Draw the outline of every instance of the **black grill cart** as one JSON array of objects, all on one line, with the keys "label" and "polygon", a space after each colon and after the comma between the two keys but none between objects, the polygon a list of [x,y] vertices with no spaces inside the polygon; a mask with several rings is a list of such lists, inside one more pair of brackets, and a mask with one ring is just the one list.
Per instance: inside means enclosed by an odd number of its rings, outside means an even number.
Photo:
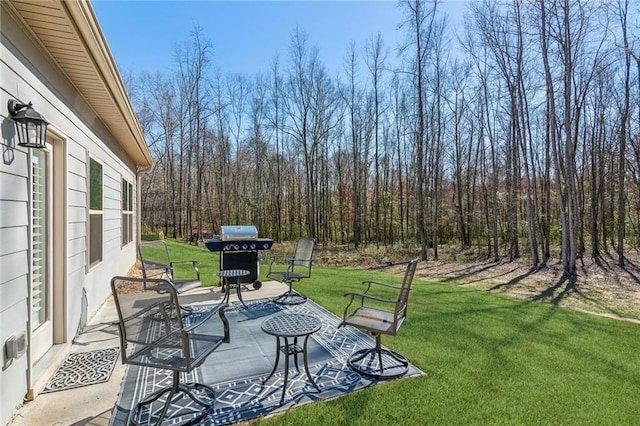
[{"label": "black grill cart", "polygon": [[258,251],[263,250],[269,250],[273,245],[273,240],[265,238],[258,238],[257,227],[248,225],[234,225],[230,226],[221,226],[221,235],[204,241],[205,246],[212,252],[220,252],[220,270],[240,269],[249,270],[249,275],[241,278],[241,283],[251,283],[255,289],[259,289],[262,284],[259,279],[259,266]]}]

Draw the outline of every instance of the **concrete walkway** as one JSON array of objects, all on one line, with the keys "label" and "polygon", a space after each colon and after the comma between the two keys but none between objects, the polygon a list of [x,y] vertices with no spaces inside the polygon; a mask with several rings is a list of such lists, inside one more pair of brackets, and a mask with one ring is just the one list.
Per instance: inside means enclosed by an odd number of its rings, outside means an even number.
[{"label": "concrete walkway", "polygon": [[[33,401],[27,402],[18,410],[9,425],[14,426],[53,426],[108,425],[118,397],[127,366],[123,365],[119,359],[108,382],[38,395]],[[118,320],[113,300],[110,296],[83,331],[74,339],[71,352],[77,353],[108,348],[119,347],[118,329],[113,323]],[[180,296],[181,303],[186,305],[209,304],[220,302],[223,296],[220,287],[208,287],[195,290]],[[243,286],[242,295],[244,300],[250,300],[278,296],[288,289],[287,285],[274,281],[263,282],[262,288],[256,290],[250,285]],[[237,301],[236,291],[232,291],[230,301]]]}]

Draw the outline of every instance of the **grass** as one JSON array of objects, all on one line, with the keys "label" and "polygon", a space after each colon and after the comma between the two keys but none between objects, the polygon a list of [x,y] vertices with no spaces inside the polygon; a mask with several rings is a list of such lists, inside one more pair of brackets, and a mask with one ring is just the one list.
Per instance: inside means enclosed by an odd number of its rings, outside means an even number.
[{"label": "grass", "polygon": [[[640,325],[572,311],[546,304],[513,299],[479,290],[431,283],[415,279],[407,319],[397,336],[383,339],[386,345],[404,355],[426,374],[422,377],[395,380],[333,400],[304,405],[277,416],[259,420],[259,425],[342,424],[357,425],[472,424],[635,425],[640,417]],[[368,278],[399,283],[402,277],[364,270],[314,267],[311,278],[295,284],[295,288],[340,317],[345,304],[344,291],[362,288],[360,282]],[[202,274],[214,277],[218,267],[216,254],[184,244],[186,253],[203,257]],[[260,275],[267,271],[263,264]]]}]

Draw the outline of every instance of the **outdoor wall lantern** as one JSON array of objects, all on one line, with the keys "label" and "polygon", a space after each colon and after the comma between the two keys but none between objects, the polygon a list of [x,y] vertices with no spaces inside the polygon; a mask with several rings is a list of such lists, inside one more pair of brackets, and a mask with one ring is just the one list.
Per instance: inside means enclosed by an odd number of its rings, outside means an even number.
[{"label": "outdoor wall lantern", "polygon": [[32,108],[32,103],[24,104],[14,100],[9,100],[8,105],[8,109],[11,117],[15,122],[18,139],[18,145],[30,148],[46,148],[46,131],[48,123],[44,117]]}]

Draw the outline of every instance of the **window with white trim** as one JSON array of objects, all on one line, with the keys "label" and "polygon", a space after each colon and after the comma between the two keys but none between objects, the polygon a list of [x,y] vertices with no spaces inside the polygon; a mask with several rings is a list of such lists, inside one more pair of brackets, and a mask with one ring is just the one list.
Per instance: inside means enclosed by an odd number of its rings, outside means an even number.
[{"label": "window with white trim", "polygon": [[102,164],[90,157],[89,163],[89,267],[93,266],[103,260],[103,168]]},{"label": "window with white trim", "polygon": [[134,196],[133,191],[133,185],[124,178],[122,180],[122,192],[121,196],[122,200],[122,246],[123,246],[129,243],[133,240],[133,200]]}]

